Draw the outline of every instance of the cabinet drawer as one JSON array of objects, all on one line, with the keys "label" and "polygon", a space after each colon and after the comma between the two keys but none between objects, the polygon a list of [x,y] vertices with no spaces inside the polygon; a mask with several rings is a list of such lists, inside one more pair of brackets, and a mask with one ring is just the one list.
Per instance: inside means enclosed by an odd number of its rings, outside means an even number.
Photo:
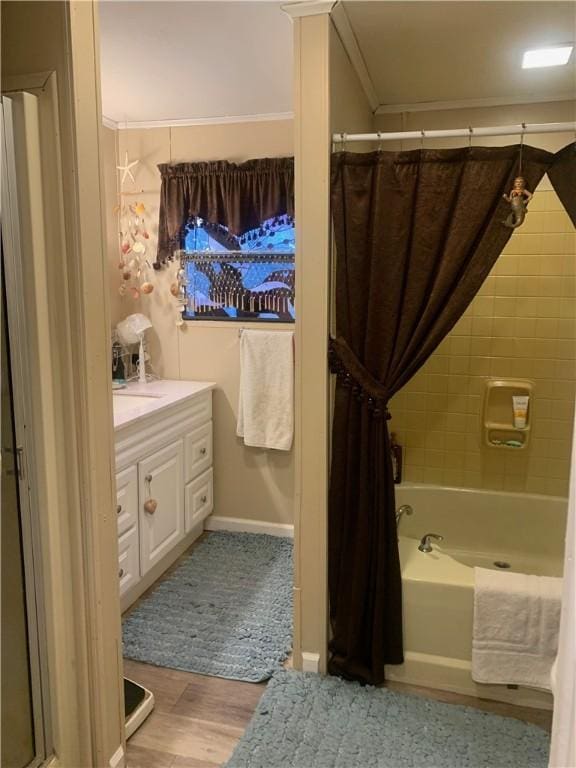
[{"label": "cabinet drawer", "polygon": [[185,461],[184,479],[185,483],[190,481],[212,466],[213,461],[212,438],[212,421],[187,434],[184,439],[184,463]]},{"label": "cabinet drawer", "polygon": [[197,397],[192,400],[189,406],[186,418],[191,420],[190,427],[194,428],[212,419],[212,392],[208,391]]},{"label": "cabinet drawer", "polygon": [[134,527],[119,537],[119,566],[118,571],[120,595],[123,595],[127,590],[138,582],[140,577],[139,560],[139,552],[138,529]]},{"label": "cabinet drawer", "polygon": [[213,511],[213,470],[209,469],[185,487],[185,502],[186,532],[190,531],[194,525],[203,520]]},{"label": "cabinet drawer", "polygon": [[131,528],[136,524],[138,511],[138,478],[136,466],[132,466],[116,474],[116,487],[118,535],[122,534]]},{"label": "cabinet drawer", "polygon": [[[172,549],[184,537],[183,480],[183,445],[181,439],[145,459],[138,464],[139,489],[140,564],[143,576]],[[147,509],[145,505],[150,499],[156,502],[154,509]]]}]

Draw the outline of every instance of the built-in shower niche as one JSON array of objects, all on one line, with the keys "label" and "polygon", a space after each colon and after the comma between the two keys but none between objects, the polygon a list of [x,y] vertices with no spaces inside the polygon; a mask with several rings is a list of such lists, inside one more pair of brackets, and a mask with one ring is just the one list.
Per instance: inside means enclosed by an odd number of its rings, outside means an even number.
[{"label": "built-in shower niche", "polygon": [[[501,448],[511,450],[522,450],[528,446],[531,432],[531,419],[534,382],[527,380],[511,380],[491,379],[486,382],[483,422],[484,438],[486,445],[492,448]],[[528,397],[525,418],[525,426],[515,425],[514,404],[513,397]]]}]

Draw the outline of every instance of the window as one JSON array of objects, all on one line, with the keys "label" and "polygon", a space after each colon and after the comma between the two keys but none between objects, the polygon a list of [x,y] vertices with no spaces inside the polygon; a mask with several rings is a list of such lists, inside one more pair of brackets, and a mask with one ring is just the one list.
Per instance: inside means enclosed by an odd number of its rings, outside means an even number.
[{"label": "window", "polygon": [[290,216],[284,215],[263,222],[261,226],[238,237],[231,235],[225,226],[211,224],[196,216],[188,225],[185,241],[185,250],[179,254],[185,264],[187,308],[183,318],[190,320],[200,319],[287,322],[294,322],[294,253],[295,249],[294,222]]}]

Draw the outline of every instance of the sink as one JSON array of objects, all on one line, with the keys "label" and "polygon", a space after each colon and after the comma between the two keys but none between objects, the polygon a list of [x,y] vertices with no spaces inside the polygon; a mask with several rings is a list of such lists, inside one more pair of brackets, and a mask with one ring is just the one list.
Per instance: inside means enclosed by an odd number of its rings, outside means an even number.
[{"label": "sink", "polygon": [[152,394],[143,394],[139,395],[129,394],[125,394],[118,392],[113,392],[113,402],[114,412],[121,413],[143,406],[149,405],[151,400],[160,398],[164,395]]}]

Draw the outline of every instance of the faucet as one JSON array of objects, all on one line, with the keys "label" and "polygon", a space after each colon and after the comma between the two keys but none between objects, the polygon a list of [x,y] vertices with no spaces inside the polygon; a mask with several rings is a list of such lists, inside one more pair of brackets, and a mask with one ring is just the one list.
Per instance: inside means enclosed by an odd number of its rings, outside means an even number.
[{"label": "faucet", "polygon": [[413,509],[409,504],[405,504],[400,506],[396,512],[396,524],[398,529],[401,518],[405,514],[409,516],[413,514]]},{"label": "faucet", "polygon": [[418,547],[418,550],[425,553],[429,553],[433,551],[433,549],[430,543],[430,540],[433,539],[437,541],[441,541],[445,538],[443,536],[433,533],[429,533],[423,536]]}]

